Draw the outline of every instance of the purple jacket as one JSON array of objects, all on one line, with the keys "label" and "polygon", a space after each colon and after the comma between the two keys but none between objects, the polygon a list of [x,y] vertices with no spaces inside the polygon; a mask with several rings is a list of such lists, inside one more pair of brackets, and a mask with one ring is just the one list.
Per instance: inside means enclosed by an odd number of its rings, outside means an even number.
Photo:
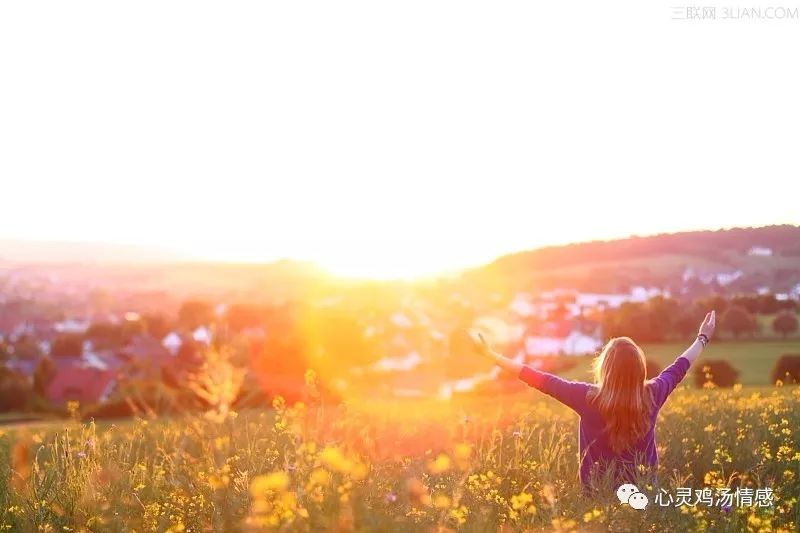
[{"label": "purple jacket", "polygon": [[519,378],[527,384],[551,396],[572,409],[580,416],[579,431],[579,446],[581,459],[580,478],[584,486],[588,486],[593,475],[600,474],[611,464],[622,468],[615,471],[615,482],[632,482],[632,470],[638,464],[655,467],[658,463],[655,435],[655,422],[659,411],[669,395],[685,376],[690,366],[689,360],[680,356],[647,385],[652,388],[654,403],[650,417],[650,430],[629,450],[618,455],[611,450],[604,429],[606,424],[598,410],[587,402],[587,392],[597,386],[584,382],[568,381],[554,375],[524,366],[519,374]]}]

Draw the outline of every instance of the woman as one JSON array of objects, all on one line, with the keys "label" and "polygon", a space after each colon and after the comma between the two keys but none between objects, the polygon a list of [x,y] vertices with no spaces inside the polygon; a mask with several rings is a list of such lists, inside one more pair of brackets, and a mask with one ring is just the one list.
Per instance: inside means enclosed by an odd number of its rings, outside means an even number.
[{"label": "woman", "polygon": [[536,370],[493,351],[481,334],[472,339],[476,350],[495,361],[501,368],[515,373],[524,382],[555,398],[579,414],[580,478],[585,488],[591,486],[598,476],[610,476],[615,484],[635,482],[636,471],[640,465],[656,469],[658,458],[655,437],[655,424],[659,410],[707,344],[715,329],[715,311],[710,311],[702,322],[697,338],[677,359],[653,380],[646,380],[644,351],[628,337],[613,338],[608,342],[594,362],[595,384],[565,380],[554,375]]}]

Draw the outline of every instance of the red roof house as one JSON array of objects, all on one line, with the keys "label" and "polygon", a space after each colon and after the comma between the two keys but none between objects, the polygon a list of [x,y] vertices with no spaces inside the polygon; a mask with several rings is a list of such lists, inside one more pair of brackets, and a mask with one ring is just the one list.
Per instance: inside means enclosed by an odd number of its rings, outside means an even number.
[{"label": "red roof house", "polygon": [[77,401],[83,404],[95,404],[106,400],[116,384],[116,372],[89,367],[69,366],[59,370],[47,388],[47,397],[54,404],[63,405],[70,401]]}]

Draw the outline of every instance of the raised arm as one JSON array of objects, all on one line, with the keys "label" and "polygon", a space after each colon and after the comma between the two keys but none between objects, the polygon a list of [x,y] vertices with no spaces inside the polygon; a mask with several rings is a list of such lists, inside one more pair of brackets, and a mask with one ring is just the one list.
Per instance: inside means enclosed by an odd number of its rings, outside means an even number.
[{"label": "raised arm", "polygon": [[700,355],[713,334],[715,327],[715,312],[711,311],[706,316],[699,329],[698,335],[694,342],[653,380],[655,385],[655,401],[658,406],[662,405],[670,394],[684,378],[691,365]]},{"label": "raised arm", "polygon": [[503,369],[518,375],[522,369],[524,365],[493,350],[486,341],[482,334],[478,333],[477,338],[471,334],[469,335],[474,347],[475,351],[482,355],[491,359],[499,366]]},{"label": "raised arm", "polygon": [[699,329],[697,338],[695,340],[679,357],[685,357],[691,365],[699,357],[708,341],[710,340],[713,335],[715,328],[715,311],[712,310],[711,312],[707,313]]},{"label": "raised arm", "polygon": [[586,383],[566,380],[554,375],[531,368],[515,360],[504,356],[492,350],[482,335],[478,334],[477,338],[470,334],[474,347],[477,352],[491,359],[499,366],[505,370],[512,372],[522,381],[570,407],[578,413],[582,412],[586,404],[586,394],[590,386]]}]

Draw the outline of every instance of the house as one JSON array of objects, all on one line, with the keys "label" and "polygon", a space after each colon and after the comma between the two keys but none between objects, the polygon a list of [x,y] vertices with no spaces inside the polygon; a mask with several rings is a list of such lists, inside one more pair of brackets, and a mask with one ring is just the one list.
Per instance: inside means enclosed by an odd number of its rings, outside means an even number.
[{"label": "house", "polygon": [[405,314],[401,312],[395,312],[391,317],[391,322],[399,328],[406,329],[410,328],[414,325],[411,319]]},{"label": "house", "polygon": [[612,294],[590,293],[577,293],[575,301],[575,305],[580,308],[587,308],[604,307],[615,308],[619,307],[626,302],[632,301],[632,298],[630,294]]},{"label": "house", "polygon": [[137,335],[124,347],[118,352],[121,358],[128,361],[135,360],[139,361],[146,360],[161,362],[172,358],[173,354],[155,338],[149,335]]},{"label": "house", "polygon": [[90,323],[86,320],[69,319],[54,323],[53,328],[57,333],[74,334],[83,334],[88,330]]},{"label": "house", "polygon": [[757,256],[768,257],[773,255],[772,249],[767,247],[761,246],[753,246],[747,252],[749,256]]},{"label": "house", "polygon": [[[644,302],[655,296],[662,295],[663,290],[653,287],[634,286],[629,293],[588,293],[562,289],[540,292],[537,298],[532,298],[524,293],[520,293],[516,295],[510,306],[511,311],[522,317],[538,316],[543,319],[552,311],[559,307],[565,308],[570,315],[578,317],[585,309],[602,308],[617,308],[627,302]],[[693,270],[687,270],[689,276],[694,276]]]},{"label": "house", "polygon": [[729,272],[722,272],[716,274],[716,281],[720,286],[724,286],[728,285],[741,278],[745,274],[740,270]]},{"label": "house", "polygon": [[200,326],[192,332],[192,336],[193,340],[201,344],[210,345],[212,338],[211,332],[204,326]]},{"label": "house", "polygon": [[97,351],[99,352],[91,351],[84,352],[84,353],[81,359],[85,366],[95,368],[99,370],[118,370],[122,365],[122,361],[110,350]]},{"label": "house", "polygon": [[385,357],[381,359],[372,366],[372,370],[379,372],[410,371],[414,369],[422,362],[422,358],[419,353],[415,351],[412,351],[404,357]]},{"label": "house", "polygon": [[603,344],[600,325],[595,322],[583,319],[577,319],[543,323],[529,328],[523,336],[521,350],[524,356],[565,355],[582,355],[596,352]]},{"label": "house", "polygon": [[798,283],[789,292],[790,296],[796,299],[800,299],[800,283]]},{"label": "house", "polygon": [[183,343],[183,341],[178,333],[174,332],[170,332],[169,334],[165,336],[161,343],[163,347],[170,351],[173,355],[177,353]]},{"label": "house", "polygon": [[[501,371],[499,367],[495,366],[487,372],[479,373],[469,377],[450,381],[443,383],[439,388],[438,393],[438,397],[442,399],[450,399],[454,393],[461,393],[473,391],[478,385],[495,380],[499,377]],[[518,362],[523,362],[521,358],[517,357]]]},{"label": "house", "polygon": [[510,304],[509,308],[512,312],[521,317],[530,317],[537,313],[537,306],[530,301],[529,295],[517,294]]},{"label": "house", "polygon": [[5,362],[5,366],[9,371],[15,372],[24,376],[30,380],[33,376],[37,365],[37,361],[29,359],[10,359]]},{"label": "house", "polygon": [[115,387],[117,381],[115,372],[74,364],[59,369],[47,388],[47,397],[53,404],[64,405],[69,401],[77,401],[83,404],[94,404],[106,401]]},{"label": "house", "polygon": [[669,297],[668,293],[665,292],[658,288],[652,287],[635,286],[631,288],[630,301],[635,302],[645,302],[654,297],[661,296]]},{"label": "house", "polygon": [[687,267],[684,272],[682,278],[684,283],[685,283],[691,280],[698,280],[704,284],[708,284],[715,282],[721,286],[726,286],[743,277],[744,271],[738,270],[727,272],[696,272],[691,267]]}]

